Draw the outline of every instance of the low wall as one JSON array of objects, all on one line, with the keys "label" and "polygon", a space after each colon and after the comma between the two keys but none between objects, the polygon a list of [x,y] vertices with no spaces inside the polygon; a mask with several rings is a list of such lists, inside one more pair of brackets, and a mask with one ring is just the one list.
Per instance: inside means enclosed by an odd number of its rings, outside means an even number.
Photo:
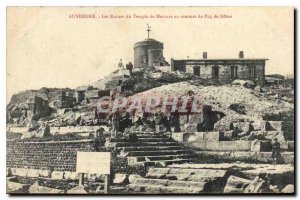
[{"label": "low wall", "polygon": [[185,145],[198,150],[219,151],[251,151],[251,141],[204,141],[206,140],[199,141],[201,140],[197,141],[185,143]]},{"label": "low wall", "polygon": [[28,168],[45,170],[66,171],[76,171],[76,165],[77,151],[83,151],[88,152],[95,151],[95,141],[93,140],[62,141],[36,142],[24,142],[17,140],[12,141],[7,141],[7,150],[6,154],[7,162],[7,167],[14,168]]},{"label": "low wall", "polygon": [[100,127],[104,128],[105,131],[109,131],[109,128],[106,126],[79,126],[71,127],[73,126],[70,126],[66,127],[50,127],[50,133],[53,134],[58,134],[75,133],[81,133],[90,132],[94,132]]},{"label": "low wall", "polygon": [[[204,157],[208,159],[212,159],[220,161],[236,161],[254,163],[252,162],[259,163],[272,163],[272,152],[234,152],[226,151],[228,152],[214,151],[197,151],[194,153],[201,157]],[[282,152],[279,157],[279,163],[292,164],[294,163],[294,152]]]}]

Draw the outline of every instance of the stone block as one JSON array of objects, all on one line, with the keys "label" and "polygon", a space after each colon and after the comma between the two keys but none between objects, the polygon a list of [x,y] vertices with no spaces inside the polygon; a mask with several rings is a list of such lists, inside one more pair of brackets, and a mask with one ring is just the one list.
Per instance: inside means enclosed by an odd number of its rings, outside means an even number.
[{"label": "stone block", "polygon": [[79,176],[77,172],[65,171],[64,174],[64,179],[69,180],[78,180],[79,178]]},{"label": "stone block", "polygon": [[34,169],[29,169],[28,168],[27,177],[31,177],[34,178],[39,177],[39,173],[38,170]]},{"label": "stone block", "polygon": [[196,141],[200,141],[204,140],[204,138],[205,132],[196,132],[192,134],[189,134],[189,136],[186,141],[191,142]]},{"label": "stone block", "polygon": [[30,185],[28,184],[24,184],[8,181],[7,182],[7,193],[11,193],[24,194],[28,193],[28,192]]},{"label": "stone block", "polygon": [[128,183],[129,182],[128,179],[128,175],[126,174],[122,174],[119,173],[115,174],[115,176],[113,182],[115,184],[124,185]]},{"label": "stone block", "polygon": [[204,135],[204,140],[209,141],[220,141],[224,139],[224,133],[218,132],[205,132]]},{"label": "stone block", "polygon": [[64,193],[64,191],[59,189],[51,188],[40,186],[39,185],[37,180],[33,185],[30,186],[28,192],[31,194],[60,194]]},{"label": "stone block", "polygon": [[294,193],[295,192],[294,189],[294,185],[292,184],[290,184],[286,186],[280,191],[283,193]]},{"label": "stone block", "polygon": [[267,182],[266,182],[262,179],[258,177],[257,177],[253,180],[252,180],[250,184],[245,188],[244,193],[252,193],[254,194],[268,192],[269,190],[269,188]]},{"label": "stone block", "polygon": [[64,177],[64,172],[60,171],[53,171],[51,174],[51,179],[56,180],[62,180]]},{"label": "stone block", "polygon": [[268,122],[263,120],[261,121],[255,121],[251,123],[252,129],[255,131],[266,131],[270,128],[268,128],[269,126]]},{"label": "stone block", "polygon": [[77,186],[67,191],[67,194],[88,194],[87,190],[84,190],[86,189],[82,186]]},{"label": "stone block", "polygon": [[130,174],[128,178],[129,183],[133,183],[136,179],[141,178],[142,178],[140,175],[136,174]]},{"label": "stone block", "polygon": [[223,192],[226,193],[243,193],[245,188],[251,183],[251,180],[246,179],[231,175],[227,180],[225,187]]},{"label": "stone block", "polygon": [[206,145],[204,150],[219,151],[250,151],[251,147],[251,141],[206,141]]},{"label": "stone block", "polygon": [[18,176],[27,177],[28,169],[24,168],[11,168],[12,174],[14,176]]}]

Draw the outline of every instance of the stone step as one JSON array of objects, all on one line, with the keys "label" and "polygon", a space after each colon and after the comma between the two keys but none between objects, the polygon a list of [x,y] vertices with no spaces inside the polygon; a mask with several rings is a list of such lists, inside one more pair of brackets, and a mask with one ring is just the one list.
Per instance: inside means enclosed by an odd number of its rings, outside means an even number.
[{"label": "stone step", "polygon": [[179,159],[165,160],[153,161],[137,162],[137,165],[143,165],[147,164],[149,166],[155,166],[159,165],[164,167],[168,165],[175,164],[189,163],[190,162],[194,159],[191,158],[189,159]]},{"label": "stone step", "polygon": [[184,147],[176,145],[172,146],[142,146],[126,147],[117,147],[117,150],[122,150],[126,152],[133,151],[151,151],[158,150],[156,151],[165,150],[180,150],[184,148]]},{"label": "stone step", "polygon": [[[138,138],[138,142],[166,142],[171,141],[169,138]],[[126,142],[125,139],[121,138],[113,138],[109,141],[112,142],[118,142],[116,143],[121,142]]]},{"label": "stone step", "polygon": [[192,187],[181,187],[163,186],[149,185],[145,185],[129,184],[128,187],[132,190],[136,192],[141,192],[153,194],[195,194],[200,193],[204,191],[204,188]]},{"label": "stone step", "polygon": [[169,177],[174,179],[175,178],[178,180],[184,179],[187,180],[200,181],[209,179],[222,178],[228,176],[227,170],[213,169],[199,169],[179,168],[165,168],[151,167],[153,168],[149,168],[148,172],[146,175],[146,177],[152,178]]},{"label": "stone step", "polygon": [[133,183],[133,184],[144,185],[148,185],[163,186],[167,186],[184,187],[195,187],[204,188],[206,182],[187,181],[170,180],[166,179],[160,179],[142,178],[137,178]]},{"label": "stone step", "polygon": [[194,157],[193,155],[187,154],[179,154],[177,155],[167,155],[151,156],[141,156],[135,157],[137,161],[137,162],[144,161],[153,161],[164,160],[181,159],[186,159]]},{"label": "stone step", "polygon": [[128,155],[126,156],[136,156],[134,157],[141,156],[153,156],[168,155],[172,155],[185,154],[189,153],[189,150],[162,150],[158,151],[132,151],[128,152]]},{"label": "stone step", "polygon": [[154,134],[156,135],[150,134],[136,134],[138,138],[170,138],[164,135],[162,135],[156,134],[158,135]]},{"label": "stone step", "polygon": [[115,143],[115,147],[127,147],[144,146],[173,146],[177,144],[176,142],[170,142],[172,141],[168,142],[170,141],[166,142],[119,142]]}]

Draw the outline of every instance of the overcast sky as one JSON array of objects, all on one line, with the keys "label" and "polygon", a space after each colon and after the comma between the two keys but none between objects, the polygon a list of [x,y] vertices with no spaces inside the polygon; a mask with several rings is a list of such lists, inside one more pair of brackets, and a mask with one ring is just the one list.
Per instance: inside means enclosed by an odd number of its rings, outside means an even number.
[{"label": "overcast sky", "polygon": [[[133,46],[135,42],[143,40],[147,37],[146,24],[149,23],[152,28],[149,36],[164,43],[164,55],[168,62],[172,58],[201,58],[203,50],[208,52],[208,58],[237,58],[239,51],[243,50],[246,58],[265,58],[269,59],[266,64],[266,74],[277,73],[285,75],[293,74],[294,61],[293,40],[293,9],[276,7],[268,8],[216,8],[210,7],[160,8],[156,7],[152,8],[98,8],[94,7],[88,8],[84,7],[80,8],[70,7],[65,8],[55,7],[49,8],[45,7],[35,8],[9,7],[7,16],[7,100],[13,94],[26,89],[38,89],[42,87],[67,87],[74,88],[94,82],[115,70],[118,61],[121,57],[125,62],[133,61]],[[70,14],[94,14],[98,17],[94,19],[86,19],[70,18]],[[180,16],[177,18],[134,18],[134,14],[140,16],[147,15]],[[100,17],[111,14],[122,16],[131,15],[132,18],[114,19]],[[180,18],[181,15],[197,16],[201,15],[205,18]],[[230,18],[219,18],[222,14],[232,17]],[[218,18],[213,18],[216,14]]]}]

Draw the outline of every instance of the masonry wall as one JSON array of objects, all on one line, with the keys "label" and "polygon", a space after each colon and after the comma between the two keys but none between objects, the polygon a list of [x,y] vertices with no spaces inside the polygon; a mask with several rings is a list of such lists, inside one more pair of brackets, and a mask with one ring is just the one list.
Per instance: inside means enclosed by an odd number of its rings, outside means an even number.
[{"label": "masonry wall", "polygon": [[95,151],[95,140],[79,140],[77,141],[61,141],[39,142],[31,142],[11,141],[7,141],[7,167],[14,168],[25,168],[40,169],[60,171],[76,171],[76,165],[77,151],[81,151],[90,152]]}]

